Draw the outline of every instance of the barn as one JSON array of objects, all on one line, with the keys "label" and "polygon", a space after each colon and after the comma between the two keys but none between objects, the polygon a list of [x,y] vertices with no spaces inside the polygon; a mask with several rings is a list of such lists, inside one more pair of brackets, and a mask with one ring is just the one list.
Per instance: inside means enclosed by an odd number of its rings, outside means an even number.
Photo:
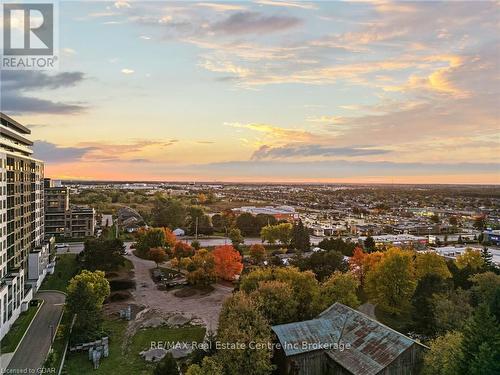
[{"label": "barn", "polygon": [[323,312],[315,319],[305,321],[273,326],[272,329],[279,343],[274,354],[274,361],[278,368],[280,375],[408,375],[418,374],[421,364],[423,354],[427,347],[412,339],[388,327],[358,311],[342,304],[335,303]]}]

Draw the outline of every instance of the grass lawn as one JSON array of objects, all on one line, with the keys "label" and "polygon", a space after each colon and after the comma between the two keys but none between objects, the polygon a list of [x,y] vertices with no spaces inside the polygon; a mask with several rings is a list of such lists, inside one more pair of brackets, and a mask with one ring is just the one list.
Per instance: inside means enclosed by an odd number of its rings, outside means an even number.
[{"label": "grass lawn", "polygon": [[65,347],[66,343],[69,338],[68,330],[70,323],[70,316],[66,309],[64,309],[60,324],[57,331],[56,336],[51,348],[56,352],[56,361],[54,366],[57,370],[59,369]]},{"label": "grass lawn", "polygon": [[40,308],[41,304],[40,302],[37,306],[30,306],[27,311],[23,312],[19,317],[14,323],[9,331],[6,335],[1,342],[1,352],[6,353],[13,352],[16,348],[28,327],[30,323],[33,319],[37,311]]},{"label": "grass lawn", "polygon": [[124,352],[122,352],[122,344],[124,340],[127,322],[120,320],[105,320],[104,325],[104,329],[110,334],[110,356],[102,360],[98,370],[93,370],[91,363],[88,359],[88,353],[68,353],[65,363],[65,368],[68,374],[74,375],[89,374],[101,375],[116,374],[151,375],[155,365],[147,362],[143,360],[139,353],[141,351],[149,348],[151,341],[202,341],[206,330],[202,327],[193,327],[171,328],[163,327],[144,329],[136,333],[129,342]]},{"label": "grass lawn", "polygon": [[76,254],[62,254],[57,256],[55,271],[53,275],[48,275],[44,281],[40,289],[43,290],[57,290],[65,292],[69,281],[76,274],[78,270],[78,264],[76,260]]}]

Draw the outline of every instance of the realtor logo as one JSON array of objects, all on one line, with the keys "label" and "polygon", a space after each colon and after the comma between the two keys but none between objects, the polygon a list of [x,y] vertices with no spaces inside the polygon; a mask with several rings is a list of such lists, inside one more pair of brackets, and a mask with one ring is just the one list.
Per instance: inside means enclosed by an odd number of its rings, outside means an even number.
[{"label": "realtor logo", "polygon": [[11,3],[3,4],[3,9],[2,13],[3,23],[1,30],[3,35],[1,39],[3,43],[1,51],[1,59],[0,68],[8,70],[46,70],[57,69],[58,65],[58,10],[57,3],[24,3]]},{"label": "realtor logo", "polygon": [[[54,50],[54,17],[53,4],[19,4],[4,4],[3,10],[4,32],[3,39],[4,51],[4,55],[52,55]],[[22,36],[17,38],[14,32],[14,27],[22,29]]]}]

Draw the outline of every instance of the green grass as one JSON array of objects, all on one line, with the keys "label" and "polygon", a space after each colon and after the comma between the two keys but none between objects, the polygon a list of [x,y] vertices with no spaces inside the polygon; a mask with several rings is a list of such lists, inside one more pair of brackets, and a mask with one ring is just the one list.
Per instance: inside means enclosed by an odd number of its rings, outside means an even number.
[{"label": "green grass", "polygon": [[67,309],[63,309],[63,315],[59,326],[53,343],[51,348],[55,351],[56,355],[56,362],[54,366],[57,370],[59,369],[65,347],[66,343],[69,338],[69,326],[71,323],[70,321],[71,319]]},{"label": "green grass", "polygon": [[54,275],[48,275],[44,281],[40,289],[43,290],[57,290],[65,292],[69,281],[73,276],[75,276],[78,270],[78,264],[76,258],[76,254],[62,254],[57,256],[57,260]]},{"label": "green grass", "polygon": [[19,318],[16,320],[7,334],[1,342],[1,353],[7,353],[14,352],[16,348],[28,327],[41,305],[41,303],[37,306],[29,306],[28,310],[20,314]]},{"label": "green grass", "polygon": [[144,361],[139,354],[139,352],[149,348],[151,341],[186,341],[190,342],[195,341],[201,342],[205,334],[205,328],[192,326],[177,328],[173,328],[163,327],[144,329],[136,333],[129,341],[124,352],[122,350],[122,345],[125,338],[125,333],[127,325],[127,321],[117,320],[105,320],[103,327],[109,333],[110,341],[110,356],[102,360],[98,370],[93,370],[91,362],[88,359],[88,353],[68,353],[65,364],[65,368],[68,374],[74,375],[93,374],[97,375],[120,374],[151,375],[155,365]]}]

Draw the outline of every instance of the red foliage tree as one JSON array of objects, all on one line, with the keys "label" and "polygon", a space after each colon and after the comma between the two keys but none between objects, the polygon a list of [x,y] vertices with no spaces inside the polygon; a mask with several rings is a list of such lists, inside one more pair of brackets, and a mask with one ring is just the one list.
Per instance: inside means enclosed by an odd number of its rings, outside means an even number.
[{"label": "red foliage tree", "polygon": [[225,280],[234,280],[235,276],[241,273],[243,267],[241,254],[231,245],[217,246],[213,252],[215,260],[215,269],[218,277]]},{"label": "red foliage tree", "polygon": [[349,268],[352,273],[356,276],[359,282],[363,285],[364,278],[365,274],[365,262],[367,255],[361,247],[356,247],[353,252],[352,256],[349,260]]},{"label": "red foliage tree", "polygon": [[173,256],[178,259],[182,258],[187,257],[193,256],[195,252],[194,248],[187,243],[180,241],[179,241],[175,243],[173,250]]},{"label": "red foliage tree", "polygon": [[162,230],[164,231],[165,237],[165,242],[167,246],[171,249],[174,247],[177,241],[177,237],[176,236],[169,228],[165,227],[163,227]]}]

